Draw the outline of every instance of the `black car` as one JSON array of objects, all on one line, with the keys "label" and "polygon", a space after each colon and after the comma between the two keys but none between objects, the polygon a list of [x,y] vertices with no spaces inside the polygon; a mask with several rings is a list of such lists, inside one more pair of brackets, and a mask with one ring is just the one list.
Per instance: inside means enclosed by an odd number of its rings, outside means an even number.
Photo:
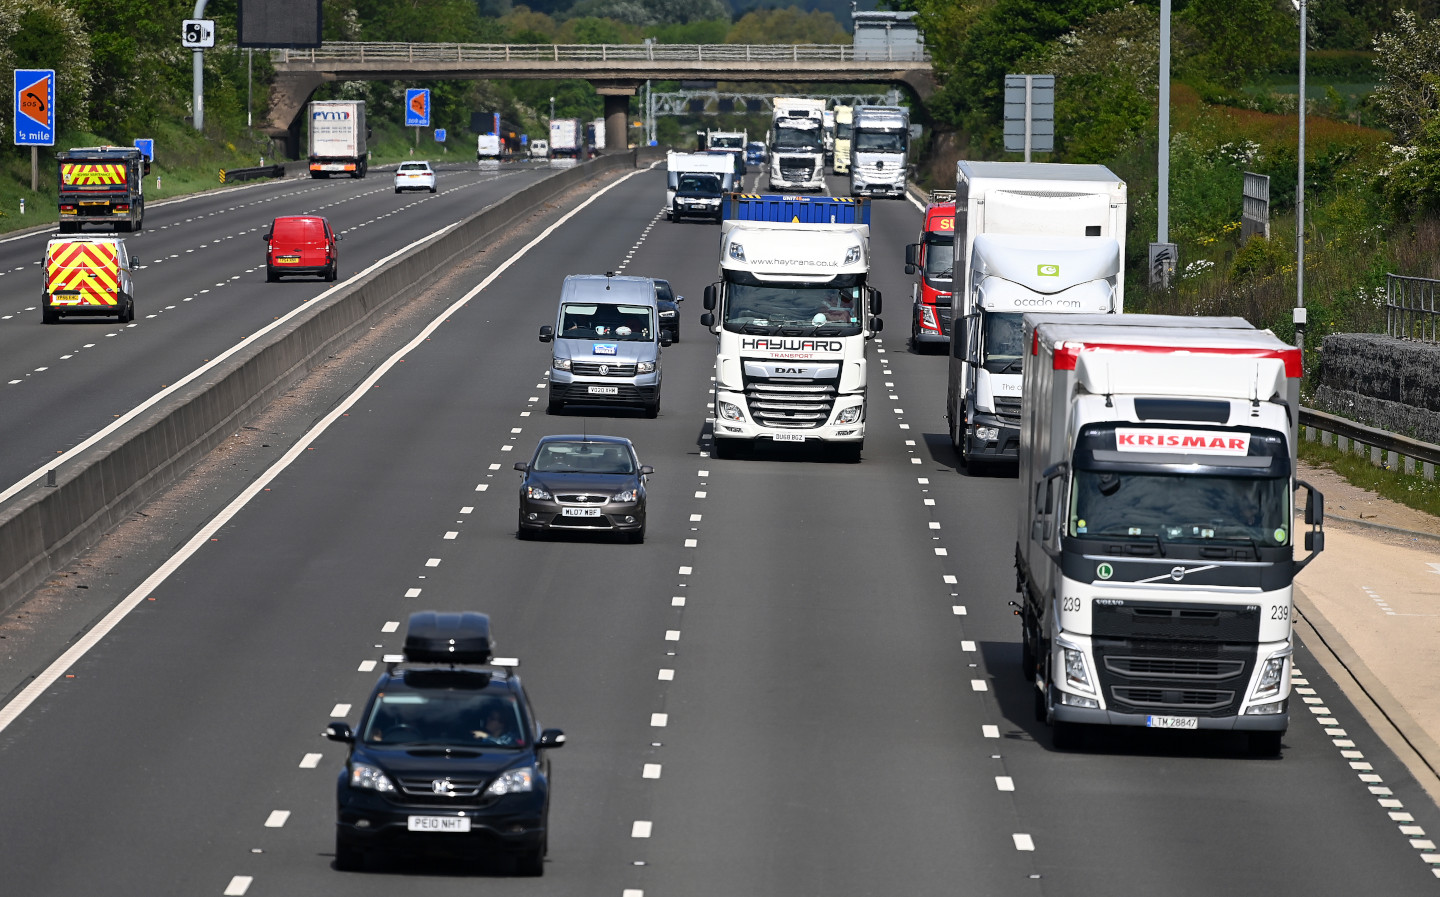
[{"label": "black car", "polygon": [[720,175],[705,173],[684,173],[679,176],[676,192],[672,204],[672,220],[678,221],[684,217],[699,217],[712,219],[718,222],[723,221],[722,194],[722,181]]},{"label": "black car", "polygon": [[626,438],[589,435],[556,435],[542,438],[530,463],[516,462],[515,469],[523,473],[519,496],[518,537],[524,539],[546,532],[622,532],[631,542],[643,542],[646,528],[646,478],[654,472],[652,467],[639,464],[633,445]]},{"label": "black car", "polygon": [[350,745],[349,755],[337,783],[336,869],[359,870],[369,856],[385,853],[447,855],[466,859],[508,853],[522,875],[541,876],[547,847],[549,765],[546,751],[564,745],[564,732],[539,727],[511,660],[492,659],[489,619],[485,614],[423,612],[410,615],[403,663],[391,663],[378,680],[362,714],[357,732],[344,722],[330,722],[325,737]]},{"label": "black car", "polygon": [[683,296],[676,296],[671,286],[667,280],[655,278],[658,317],[660,330],[664,333],[669,333],[671,342],[680,342],[680,317],[677,303],[685,301]]}]

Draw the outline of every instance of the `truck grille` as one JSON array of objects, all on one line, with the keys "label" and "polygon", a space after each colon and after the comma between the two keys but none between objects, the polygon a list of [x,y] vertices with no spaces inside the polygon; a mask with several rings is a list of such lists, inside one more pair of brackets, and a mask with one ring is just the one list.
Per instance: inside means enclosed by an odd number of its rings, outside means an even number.
[{"label": "truck grille", "polygon": [[813,159],[794,159],[782,158],[779,163],[782,179],[789,181],[808,181],[813,179],[815,175],[815,163]]},{"label": "truck grille", "polygon": [[875,163],[864,163],[857,166],[859,172],[865,181],[884,182],[893,181],[903,169],[899,168],[894,162],[885,164],[883,168]]},{"label": "truck grille", "polygon": [[750,415],[757,424],[768,427],[790,429],[807,429],[820,427],[826,424],[830,418],[838,388],[838,380],[798,379],[771,380],[747,377],[745,392]]},{"label": "truck grille", "polygon": [[1236,676],[1244,671],[1244,662],[1238,660],[1199,659],[1121,656],[1107,656],[1104,661],[1106,669],[1120,676],[1159,679],[1171,679],[1222,680]]},{"label": "truck grille", "polygon": [[[1021,398],[1007,398],[995,397],[995,414],[1006,425],[1018,427],[1021,419]],[[945,330],[948,334],[948,325]]]},{"label": "truck grille", "polygon": [[1202,714],[1231,708],[1234,704],[1236,692],[1227,690],[1140,688],[1133,687],[1117,687],[1110,689],[1113,700],[1138,710],[1175,710]]},{"label": "truck grille", "polygon": [[937,318],[942,333],[947,336],[950,336],[953,315],[951,306],[939,306],[935,306]]},{"label": "truck grille", "polygon": [[[574,375],[593,376],[632,377],[636,375],[636,365],[632,363],[577,361],[572,361],[571,371]],[[606,368],[602,373],[601,367]]]}]

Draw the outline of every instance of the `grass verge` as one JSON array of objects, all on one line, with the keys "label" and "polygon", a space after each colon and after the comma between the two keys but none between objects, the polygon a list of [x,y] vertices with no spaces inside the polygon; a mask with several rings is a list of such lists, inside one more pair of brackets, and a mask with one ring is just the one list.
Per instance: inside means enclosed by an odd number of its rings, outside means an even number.
[{"label": "grass verge", "polygon": [[1355,486],[1374,492],[1385,498],[1405,505],[1413,509],[1440,517],[1440,480],[1426,481],[1419,472],[1407,474],[1400,470],[1391,470],[1375,466],[1369,461],[1368,452],[1365,456],[1341,450],[1334,445],[1325,446],[1317,442],[1302,441],[1300,445],[1300,458],[1313,465],[1328,468]]}]

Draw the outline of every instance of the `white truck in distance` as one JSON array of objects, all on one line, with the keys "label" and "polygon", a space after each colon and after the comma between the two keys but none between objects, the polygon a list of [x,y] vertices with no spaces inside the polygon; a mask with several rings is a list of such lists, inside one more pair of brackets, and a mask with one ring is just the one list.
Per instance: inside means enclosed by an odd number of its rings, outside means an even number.
[{"label": "white truck in distance", "polygon": [[849,173],[851,165],[851,143],[853,123],[853,107],[847,106],[837,106],[834,111],[835,121],[835,129],[833,159],[833,170],[836,175]]},{"label": "white truck in distance", "polygon": [[772,123],[768,137],[769,172],[768,177],[769,189],[780,191],[821,191],[825,190],[823,120],[825,102],[819,99],[776,97],[773,101]]},{"label": "white truck in distance", "polygon": [[720,244],[720,282],[705,288],[702,324],[718,335],[712,455],[723,458],[759,441],[831,443],[848,460],[858,461],[864,444],[867,404],[867,342],[881,330],[881,294],[868,286],[869,201],[842,198],[730,194]]},{"label": "white truck in distance", "polygon": [[[1293,576],[1323,549],[1323,496],[1295,477],[1301,352],[1240,319],[1139,315],[1065,316],[1025,315],[1024,388],[1016,558],[1025,678],[1034,683],[1036,719],[1051,723],[1057,748],[1076,747],[1085,724],[1246,731],[1254,753],[1276,755],[1288,723]],[[1294,561],[1294,490],[1307,489],[1305,559]]]},{"label": "white truck in distance", "polygon": [[690,173],[705,173],[720,175],[722,191],[727,193],[736,189],[733,158],[728,155],[704,152],[688,153],[669,151],[667,155],[667,181],[664,213],[667,220],[672,218],[673,205],[681,174]]},{"label": "white truck in distance", "polygon": [[553,119],[549,125],[549,137],[548,144],[550,158],[564,157],[577,158],[581,155],[582,133],[580,119]]},{"label": "white truck in distance", "polygon": [[499,135],[495,134],[482,134],[477,136],[477,160],[498,159],[502,153],[502,147]]},{"label": "white truck in distance", "polygon": [[850,149],[851,195],[891,196],[899,199],[905,195],[908,165],[909,113],[906,108],[881,106],[854,106]]},{"label": "white truck in distance", "polygon": [[[1021,402],[1020,317],[1024,312],[1086,313],[1123,311],[1127,193],[1125,183],[1105,166],[1040,163],[976,162],[962,159],[957,165],[954,230],[953,317],[947,375],[946,417],[953,447],[973,474],[998,462],[1013,463],[1018,450]],[[981,241],[980,236],[1007,235]]]},{"label": "white truck in distance", "polygon": [[309,104],[309,170],[312,178],[326,178],[339,174],[347,174],[354,179],[366,177],[368,166],[367,140],[370,133],[366,123],[364,101],[314,101]]}]

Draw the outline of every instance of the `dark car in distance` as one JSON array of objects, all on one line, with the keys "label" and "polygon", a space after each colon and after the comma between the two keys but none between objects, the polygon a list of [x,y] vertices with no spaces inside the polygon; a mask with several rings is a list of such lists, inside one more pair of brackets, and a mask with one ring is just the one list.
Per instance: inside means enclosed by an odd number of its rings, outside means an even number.
[{"label": "dark car in distance", "polygon": [[678,302],[684,302],[684,297],[676,295],[668,281],[663,279],[655,278],[654,282],[656,287],[657,309],[660,330],[664,333],[668,333],[672,343],[679,342],[680,338],[680,319]]},{"label": "dark car in distance", "polygon": [[766,160],[766,151],[764,143],[758,142],[750,142],[747,146],[745,152],[745,160],[748,165],[763,165]]},{"label": "dark car in distance", "polygon": [[541,876],[548,843],[549,751],[565,744],[563,731],[540,728],[515,670],[518,660],[492,658],[489,619],[485,614],[424,611],[410,615],[402,663],[390,663],[375,685],[354,731],[347,722],[331,722],[324,735],[351,747],[337,781],[336,869],[361,869],[369,857],[382,854],[441,855],[469,860],[505,854],[523,875]]},{"label": "dark car in distance", "polygon": [[678,221],[684,217],[699,217],[711,219],[718,223],[723,220],[722,200],[723,196],[722,181],[720,175],[704,173],[685,173],[680,175],[672,205],[672,220]]},{"label": "dark car in distance", "polygon": [[514,468],[524,474],[520,486],[517,536],[522,539],[553,532],[621,533],[632,542],[643,542],[646,530],[646,480],[654,468],[640,464],[632,443],[623,437],[584,435],[555,435],[542,438],[530,462],[517,462]]}]

